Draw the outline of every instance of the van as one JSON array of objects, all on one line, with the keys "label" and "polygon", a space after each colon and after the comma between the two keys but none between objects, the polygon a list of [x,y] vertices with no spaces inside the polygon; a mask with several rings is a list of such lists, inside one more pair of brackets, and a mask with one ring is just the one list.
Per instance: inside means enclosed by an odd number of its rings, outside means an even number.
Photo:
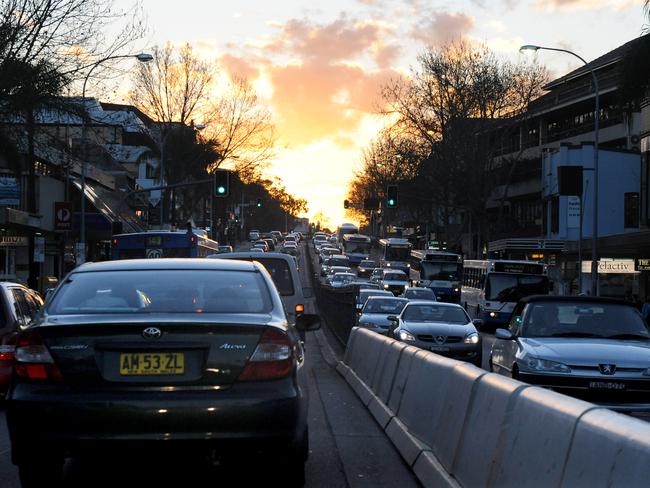
[{"label": "van", "polygon": [[307,311],[305,304],[307,298],[311,298],[313,294],[311,287],[303,287],[294,257],[289,255],[277,252],[256,253],[244,251],[224,254],[217,254],[209,255],[208,258],[229,259],[260,262],[267,270],[271,276],[274,282],[286,309],[287,315],[290,323],[295,324],[296,317]]}]

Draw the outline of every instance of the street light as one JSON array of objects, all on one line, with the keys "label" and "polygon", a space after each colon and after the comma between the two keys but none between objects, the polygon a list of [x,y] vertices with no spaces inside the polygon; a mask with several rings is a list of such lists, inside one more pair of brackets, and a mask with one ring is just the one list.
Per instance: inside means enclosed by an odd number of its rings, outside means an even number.
[{"label": "street light", "polygon": [[[81,213],[80,232],[79,253],[81,264],[85,263],[86,251],[86,230],[85,226],[86,208],[86,188],[87,152],[85,148],[87,126],[85,115],[82,119],[82,140],[84,144],[84,156],[82,160],[81,177]],[[84,104],[87,82],[95,68],[106,61],[125,58],[134,58],[141,62],[147,62],[152,60],[153,56],[148,53],[140,53],[136,54],[110,56],[99,60],[92,64],[84,80],[82,91],[82,102]]]},{"label": "street light", "polygon": [[[593,217],[592,256],[591,275],[591,292],[592,296],[599,296],[598,275],[598,260],[597,251],[598,229],[598,192],[599,182],[598,178],[599,134],[599,118],[600,114],[599,97],[599,87],[597,77],[594,71],[588,64],[586,60],[574,52],[565,49],[539,46],[535,45],[522,45],[519,52],[544,50],[561,52],[569,54],[577,58],[584,63],[591,74],[594,86],[595,100],[594,135],[594,151],[593,156],[594,178]],[[582,263],[580,263],[580,274],[582,271]]]}]

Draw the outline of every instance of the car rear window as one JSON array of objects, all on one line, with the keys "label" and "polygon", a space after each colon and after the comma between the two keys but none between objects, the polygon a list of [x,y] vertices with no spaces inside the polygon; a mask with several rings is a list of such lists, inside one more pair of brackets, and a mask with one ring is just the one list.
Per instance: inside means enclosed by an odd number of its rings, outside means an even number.
[{"label": "car rear window", "polygon": [[261,313],[270,312],[272,308],[271,295],[262,276],[258,273],[243,271],[209,270],[128,270],[73,273],[64,283],[54,296],[47,309],[49,314],[95,314],[118,313]]},{"label": "car rear window", "polygon": [[346,266],[346,268],[349,264],[349,259],[339,258],[331,258],[330,262],[330,266]]},{"label": "car rear window", "polygon": [[384,280],[385,280],[405,281],[407,279],[405,274],[401,273],[386,273],[384,276]]}]

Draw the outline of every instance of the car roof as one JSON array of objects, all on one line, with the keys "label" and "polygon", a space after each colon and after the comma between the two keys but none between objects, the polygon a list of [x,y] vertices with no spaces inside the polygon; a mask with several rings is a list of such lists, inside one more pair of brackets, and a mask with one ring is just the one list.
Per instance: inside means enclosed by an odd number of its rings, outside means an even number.
[{"label": "car roof", "polygon": [[[240,251],[238,252],[234,252],[225,254],[212,254],[207,256],[207,258],[212,259],[224,259],[235,260],[238,258],[260,258],[259,253],[247,251]],[[262,259],[266,259],[271,258],[284,260],[288,262],[295,262],[293,257],[283,253],[277,252],[264,252],[262,258]]]},{"label": "car roof", "polygon": [[553,302],[592,303],[606,303],[631,306],[632,307],[636,307],[635,303],[630,302],[619,299],[604,297],[580,296],[570,296],[548,295],[531,295],[520,300],[520,303],[530,303]]},{"label": "car roof", "polygon": [[459,308],[464,310],[462,306],[458,304],[445,302],[440,302],[429,300],[410,300],[408,305],[433,305],[446,307],[453,308]]},{"label": "car roof", "polygon": [[406,286],[404,290],[405,292],[410,291],[414,291],[425,290],[433,293],[435,292],[431,289],[426,287],[410,286]]},{"label": "car roof", "polygon": [[[382,300],[387,299],[400,301],[408,303],[412,303],[413,302],[405,298],[393,296],[392,297],[388,296],[371,296],[367,298],[369,299],[367,300]],[[438,303],[436,302],[427,302],[430,303]]]},{"label": "car roof", "polygon": [[359,290],[359,294],[365,293],[363,292],[378,294],[375,296],[386,296],[393,295],[393,293],[387,290],[370,288],[366,289],[363,288]]},{"label": "car roof", "polygon": [[349,261],[349,257],[345,255],[341,254],[337,254],[339,255],[334,255],[330,256],[331,258],[336,259],[348,259]]},{"label": "car roof", "polygon": [[[139,259],[121,260],[98,262],[90,262],[83,264],[76,268],[73,272],[121,271],[142,270],[216,270],[239,271],[253,271],[257,269],[254,263],[229,259],[216,259],[186,258],[162,258],[158,259]],[[224,254],[214,254],[214,258],[223,258]],[[228,257],[233,256],[234,253],[227,253]]]},{"label": "car roof", "polygon": [[406,276],[406,272],[405,274],[404,271],[401,270],[388,268],[389,269],[385,269],[385,271],[387,274],[390,273],[400,274]]}]

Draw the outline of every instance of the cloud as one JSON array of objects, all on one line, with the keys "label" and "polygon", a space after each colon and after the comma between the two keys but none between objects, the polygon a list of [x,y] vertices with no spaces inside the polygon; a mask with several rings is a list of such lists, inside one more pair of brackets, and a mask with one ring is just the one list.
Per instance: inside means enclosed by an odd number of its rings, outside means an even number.
[{"label": "cloud", "polygon": [[228,54],[224,54],[220,59],[220,64],[227,72],[231,79],[236,77],[245,78],[251,80],[257,77],[259,73],[259,68],[252,65],[244,59]]},{"label": "cloud", "polygon": [[442,45],[466,36],[472,29],[476,20],[472,17],[463,13],[453,13],[441,12],[439,13],[433,13],[432,16],[419,23],[411,32],[412,37],[429,45]]},{"label": "cloud", "polygon": [[637,0],[538,0],[532,5],[536,8],[551,11],[563,10],[565,11],[588,10],[594,10],[608,8],[614,10],[626,10],[624,9],[639,7],[640,2]]}]

